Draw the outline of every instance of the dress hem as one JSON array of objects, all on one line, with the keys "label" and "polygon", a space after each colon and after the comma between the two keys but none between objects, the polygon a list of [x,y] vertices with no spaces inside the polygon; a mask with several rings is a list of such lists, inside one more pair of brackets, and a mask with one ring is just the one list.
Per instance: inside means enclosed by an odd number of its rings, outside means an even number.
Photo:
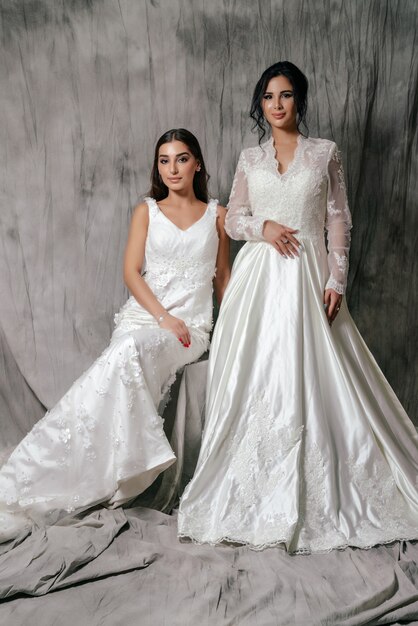
[{"label": "dress hem", "polygon": [[[386,545],[404,541],[418,541],[418,534],[413,537],[397,537],[379,541],[372,544],[363,545],[351,543],[342,544],[337,546],[317,550],[306,548],[302,548],[295,550],[289,550],[284,539],[262,544],[255,544],[234,538],[225,536],[213,541],[203,541],[196,539],[189,535],[182,533],[178,533],[179,541],[186,540],[196,545],[209,545],[215,547],[246,547],[254,551],[262,551],[269,548],[282,548],[290,555],[328,554],[335,550],[343,551],[348,548],[367,550],[383,545]],[[227,544],[235,544],[231,546]]]}]

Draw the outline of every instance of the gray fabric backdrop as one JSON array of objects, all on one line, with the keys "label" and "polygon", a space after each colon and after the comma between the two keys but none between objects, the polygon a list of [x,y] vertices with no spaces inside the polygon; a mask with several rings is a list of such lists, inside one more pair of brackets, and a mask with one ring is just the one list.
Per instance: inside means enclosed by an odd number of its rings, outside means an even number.
[{"label": "gray fabric backdrop", "polygon": [[247,118],[252,89],[262,69],[278,59],[291,59],[307,73],[311,91],[309,121],[311,135],[335,139],[342,149],[354,222],[348,301],[353,316],[373,353],[412,418],[416,420],[417,380],[417,292],[416,288],[417,178],[417,52],[413,48],[417,19],[416,0],[294,0],[290,3],[279,0],[195,0],[2,0],[0,7],[1,31],[0,81],[1,271],[0,275],[1,411],[0,447],[15,444],[104,348],[111,334],[113,315],[127,296],[121,273],[123,251],[132,208],[147,190],[153,146],[159,135],[170,127],[185,126],[197,134],[203,146],[211,176],[211,193],[226,203],[239,150],[256,142]]}]

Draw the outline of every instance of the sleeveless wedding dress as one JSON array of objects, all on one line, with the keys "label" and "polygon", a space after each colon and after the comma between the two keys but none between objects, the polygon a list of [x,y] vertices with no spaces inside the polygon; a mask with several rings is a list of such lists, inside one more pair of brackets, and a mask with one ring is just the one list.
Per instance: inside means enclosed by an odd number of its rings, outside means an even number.
[{"label": "sleeveless wedding dress", "polygon": [[[232,238],[248,240],[237,256],[213,336],[209,364],[205,427],[196,473],[182,497],[179,512],[179,536],[213,544],[225,541],[246,544],[255,549],[283,544],[289,552],[321,552],[351,546],[363,548],[400,539],[418,539],[418,439],[416,431],[362,339],[343,300],[340,312],[331,328],[322,305],[325,287],[344,293],[347,276],[351,221],[339,152],[332,141],[299,137],[293,162],[284,174],[279,174],[272,140],[241,153],[231,194],[225,228]],[[300,231],[295,235],[304,246],[298,259],[285,259],[261,237],[264,220],[271,219]],[[327,232],[328,252],[325,245],[324,226]]]},{"label": "sleeveless wedding dress", "polygon": [[88,370],[76,381],[65,395],[34,427],[16,448],[0,471],[0,541],[6,541],[18,535],[32,525],[48,525],[100,502],[115,507],[141,493],[153,482],[157,475],[176,460],[163,430],[163,421],[160,415],[176,373],[183,366],[198,359],[207,349],[212,322],[212,285],[218,247],[218,236],[216,226],[217,200],[210,200],[204,216],[186,230],[179,229],[160,210],[155,200],[148,198],[149,222],[145,253],[144,278],[165,309],[185,322],[191,333],[191,345],[186,349],[172,333],[159,327],[155,319],[131,296],[115,317],[116,324],[109,346]]}]

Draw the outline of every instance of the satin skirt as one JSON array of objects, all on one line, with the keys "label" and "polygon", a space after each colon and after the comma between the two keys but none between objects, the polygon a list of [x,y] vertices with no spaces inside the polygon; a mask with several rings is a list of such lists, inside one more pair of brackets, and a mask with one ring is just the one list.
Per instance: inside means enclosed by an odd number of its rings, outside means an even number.
[{"label": "satin skirt", "polygon": [[103,501],[113,508],[143,492],[163,470],[175,462],[176,458],[164,433],[161,414],[177,370],[200,357],[208,346],[208,334],[196,328],[189,327],[192,339],[190,348],[185,348],[172,333],[159,327],[154,319],[131,297],[116,317],[117,322],[110,345],[85,373],[76,381],[65,395],[34,427],[16,448],[0,471],[0,542],[14,538],[33,525],[42,526],[56,523],[61,519]]},{"label": "satin skirt", "polygon": [[324,286],[328,278],[327,255],[324,243],[306,240],[299,260],[283,259],[268,243],[247,243],[237,256],[214,333],[209,362],[205,428],[196,473],[182,497],[179,513],[179,535],[200,542],[215,544],[226,541],[248,545],[256,550],[280,544],[292,553],[321,552],[353,545],[362,548],[399,539],[418,539],[418,438],[415,429],[358,332],[344,301],[332,328],[328,324],[323,305]]}]

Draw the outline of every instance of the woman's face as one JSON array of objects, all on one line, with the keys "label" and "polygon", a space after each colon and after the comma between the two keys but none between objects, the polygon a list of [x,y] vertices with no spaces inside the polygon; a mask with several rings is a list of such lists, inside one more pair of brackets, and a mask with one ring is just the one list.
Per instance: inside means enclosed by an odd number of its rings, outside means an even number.
[{"label": "woman's face", "polygon": [[186,191],[193,187],[193,181],[196,171],[200,171],[200,164],[191,152],[187,145],[180,141],[175,140],[168,143],[162,144],[159,149],[158,156],[158,171],[164,183],[170,190],[177,191]]},{"label": "woman's face", "polygon": [[281,75],[273,78],[268,83],[265,93],[263,94],[262,107],[265,119],[272,128],[287,130],[296,130],[296,119],[297,111],[293,88],[289,80],[285,76]]}]

